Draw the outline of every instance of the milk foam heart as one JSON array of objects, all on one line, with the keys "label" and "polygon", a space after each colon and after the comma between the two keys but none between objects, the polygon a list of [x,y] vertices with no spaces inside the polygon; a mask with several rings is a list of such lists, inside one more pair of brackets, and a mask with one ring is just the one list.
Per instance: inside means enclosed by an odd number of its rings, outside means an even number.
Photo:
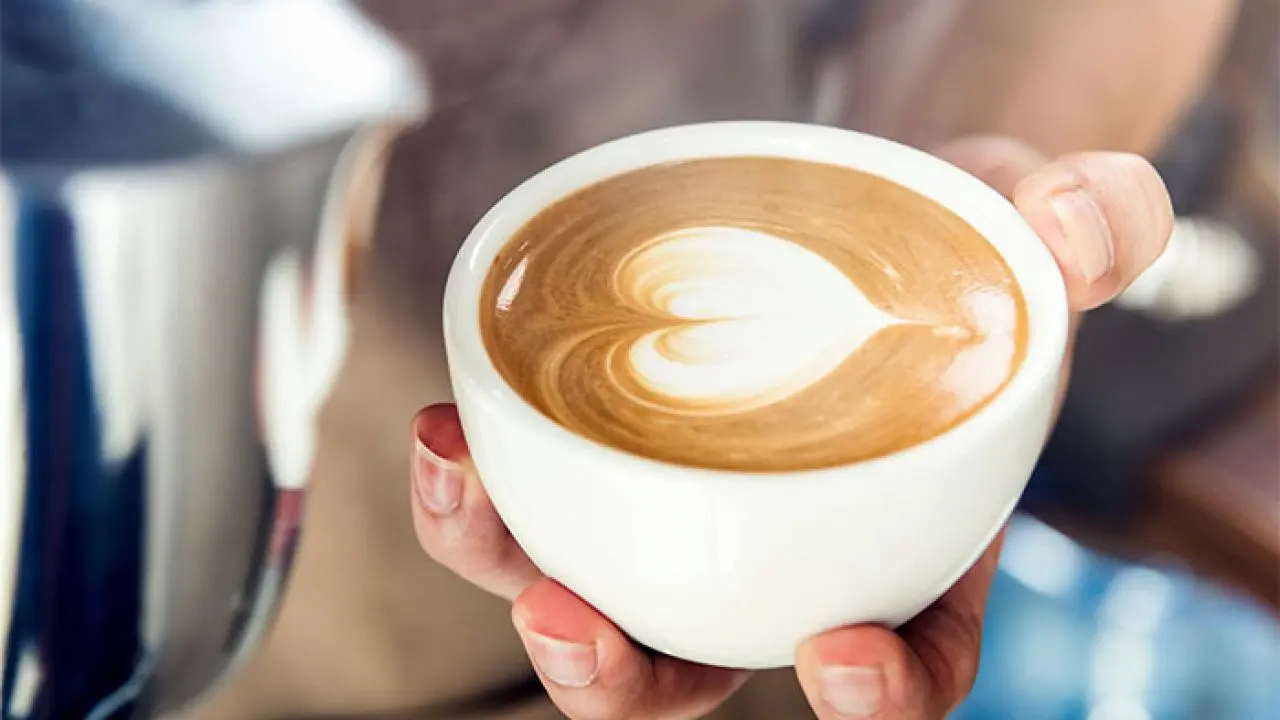
[{"label": "milk foam heart", "polygon": [[742,412],[771,404],[809,386],[831,372],[878,330],[902,322],[875,307],[852,281],[825,258],[795,243],[755,230],[727,227],[707,227],[675,231],[640,247],[619,269],[616,292],[657,313],[689,321],[645,334],[628,350],[632,375],[653,393],[679,400],[681,409],[687,413],[714,414]]}]

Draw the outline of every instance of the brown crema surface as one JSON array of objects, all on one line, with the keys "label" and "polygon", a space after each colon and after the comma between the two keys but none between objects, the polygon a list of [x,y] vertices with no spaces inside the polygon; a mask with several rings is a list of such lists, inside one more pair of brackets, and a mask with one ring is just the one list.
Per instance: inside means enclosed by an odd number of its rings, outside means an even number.
[{"label": "brown crema surface", "polygon": [[[687,466],[744,471],[787,471],[837,466],[891,454],[941,434],[977,412],[1004,388],[1026,355],[1027,317],[1022,293],[1004,260],[978,232],[949,210],[911,190],[872,175],[833,165],[771,157],[734,157],[693,160],[659,165],[616,176],[580,190],[542,211],[516,233],[498,255],[482,289],[480,315],[485,346],[498,371],[522,397],[549,418],[580,435],[633,454]],[[631,350],[646,337],[716,320],[689,320],[670,311],[652,274],[634,283],[628,267],[640,249],[674,233],[710,227],[737,228],[763,233],[811,250],[841,272],[876,307],[899,321],[875,332],[827,372],[760,406],[716,405],[659,392],[632,368]],[[679,361],[674,345],[659,341],[655,347]],[[813,313],[841,313],[841,307],[814,307]],[[763,351],[771,339],[759,338]]]}]

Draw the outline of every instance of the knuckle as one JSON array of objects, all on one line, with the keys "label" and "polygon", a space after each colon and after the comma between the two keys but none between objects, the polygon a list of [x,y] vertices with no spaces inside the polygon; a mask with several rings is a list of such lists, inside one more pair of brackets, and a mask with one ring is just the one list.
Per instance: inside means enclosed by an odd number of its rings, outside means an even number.
[{"label": "knuckle", "polygon": [[412,524],[417,541],[426,554],[438,561],[442,561],[440,530],[439,524],[436,519],[420,509],[415,505],[412,514]]},{"label": "knuckle", "polygon": [[486,574],[501,570],[508,556],[504,551],[505,544],[509,541],[509,535],[494,513],[475,508],[460,510],[460,516],[439,524],[439,552],[458,569],[471,573]]},{"label": "knuckle", "polygon": [[486,501],[482,507],[465,505],[448,517],[438,518],[419,511],[414,513],[414,524],[419,543],[430,558],[463,579],[501,597],[512,599],[537,578],[540,574]]},{"label": "knuckle", "polygon": [[933,701],[938,712],[945,717],[968,696],[976,681],[979,667],[982,630],[981,617],[963,612],[949,605],[934,608],[930,631],[921,633],[914,637],[915,652],[923,661],[934,689]]}]

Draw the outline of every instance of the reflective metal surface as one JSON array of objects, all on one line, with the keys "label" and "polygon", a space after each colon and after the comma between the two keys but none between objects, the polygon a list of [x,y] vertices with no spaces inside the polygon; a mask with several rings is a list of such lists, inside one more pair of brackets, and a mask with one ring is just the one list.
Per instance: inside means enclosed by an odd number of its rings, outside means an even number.
[{"label": "reflective metal surface", "polygon": [[313,451],[313,423],[346,353],[347,255],[368,236],[380,188],[383,161],[396,129],[424,112],[425,96],[413,63],[350,6],[336,0],[282,3],[149,0],[17,0],[6,5],[4,54],[6,78],[0,232],[0,642],[3,648],[2,718],[150,717],[180,707],[226,674],[259,641],[290,568]]}]

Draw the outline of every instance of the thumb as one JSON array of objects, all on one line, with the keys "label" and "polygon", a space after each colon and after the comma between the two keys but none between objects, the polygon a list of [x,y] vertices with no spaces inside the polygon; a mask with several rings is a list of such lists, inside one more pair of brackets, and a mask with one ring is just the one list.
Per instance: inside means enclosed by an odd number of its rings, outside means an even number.
[{"label": "thumb", "polygon": [[1141,156],[1123,153],[1093,152],[1066,156],[1048,164],[1018,184],[1013,195],[1016,206],[1053,253],[1063,274],[1072,310],[1085,311],[1106,303],[1128,287],[1163,252],[1173,229],[1174,215],[1167,189],[1155,168]]}]

